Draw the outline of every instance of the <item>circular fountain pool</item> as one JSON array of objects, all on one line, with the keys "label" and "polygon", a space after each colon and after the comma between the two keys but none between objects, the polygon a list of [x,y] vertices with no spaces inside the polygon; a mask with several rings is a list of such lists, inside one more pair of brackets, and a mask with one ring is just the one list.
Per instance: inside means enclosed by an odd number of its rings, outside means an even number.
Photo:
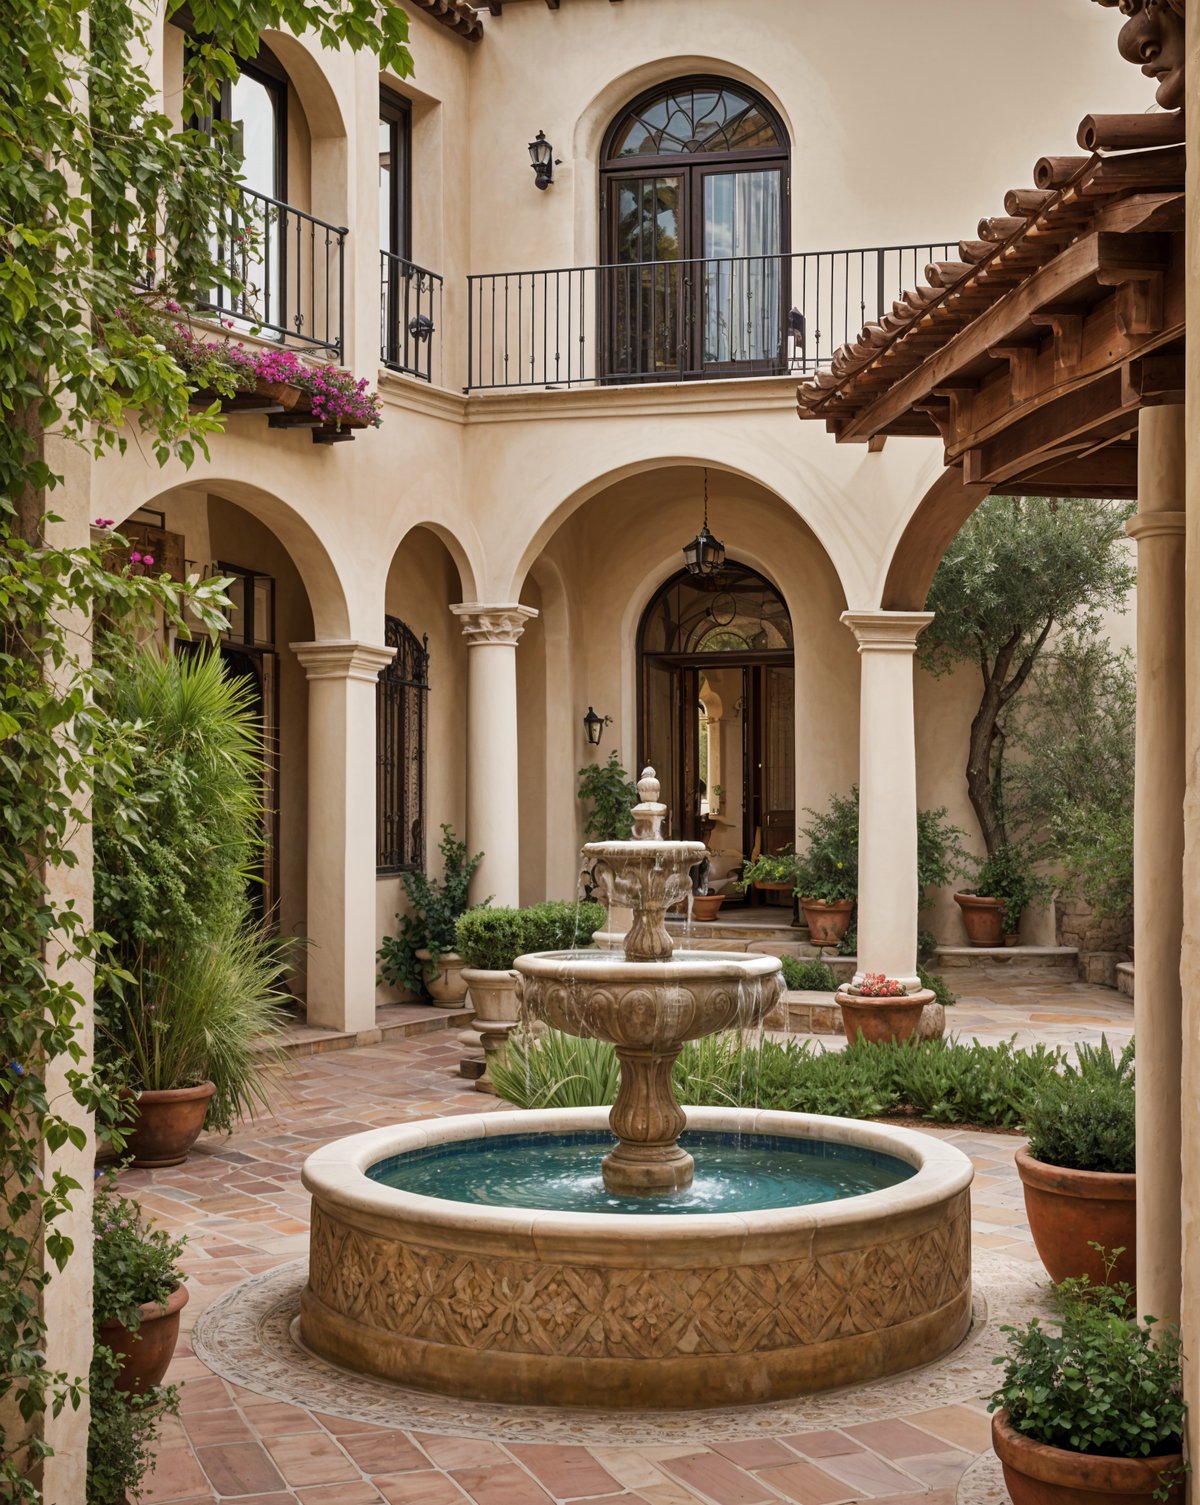
[{"label": "circular fountain pool", "polygon": [[510,1112],[428,1121],[358,1135],[329,1145],[308,1158],[303,1181],[313,1197],[310,1269],[299,1321],[300,1340],[328,1359],[412,1386],[469,1398],[555,1406],[682,1408],[761,1402],[878,1377],[930,1361],[958,1345],[970,1322],[969,1162],[961,1152],[927,1134],[853,1121],[783,1113],[688,1108],[684,1142],[697,1161],[694,1187],[659,1198],[621,1198],[603,1190],[597,1153],[612,1142],[606,1109]]}]

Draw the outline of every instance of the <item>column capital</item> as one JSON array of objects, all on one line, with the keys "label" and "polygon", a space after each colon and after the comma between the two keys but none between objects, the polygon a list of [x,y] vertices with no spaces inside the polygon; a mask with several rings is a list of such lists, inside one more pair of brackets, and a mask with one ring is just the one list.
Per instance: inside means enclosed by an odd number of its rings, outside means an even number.
[{"label": "column capital", "polygon": [[393,647],[366,643],[353,640],[323,640],[307,642],[294,642],[289,645],[305,669],[308,680],[329,679],[354,679],[373,683],[377,681],[379,673],[392,661],[397,650]]},{"label": "column capital", "polygon": [[1184,536],[1187,512],[1178,510],[1138,512],[1127,521],[1126,532],[1129,537],[1139,542],[1144,538],[1165,535]]},{"label": "column capital", "polygon": [[878,610],[844,611],[839,620],[854,633],[858,642],[860,655],[865,651],[877,652],[881,651],[913,654],[918,637],[934,618],[934,613]]},{"label": "column capital", "polygon": [[486,604],[473,602],[450,605],[450,611],[460,619],[463,633],[469,646],[488,645],[516,646],[528,621],[538,616],[538,610],[519,604]]}]

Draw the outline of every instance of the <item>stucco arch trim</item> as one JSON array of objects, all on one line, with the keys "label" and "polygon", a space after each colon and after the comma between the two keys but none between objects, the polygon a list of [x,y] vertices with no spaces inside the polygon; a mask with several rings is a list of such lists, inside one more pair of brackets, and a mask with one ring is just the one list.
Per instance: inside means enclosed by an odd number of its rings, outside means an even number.
[{"label": "stucco arch trim", "polygon": [[313,618],[314,638],[321,640],[344,640],[354,637],[346,592],[339,571],[318,535],[300,514],[278,496],[244,481],[216,476],[204,475],[143,498],[130,496],[118,509],[118,525],[142,507],[168,508],[173,494],[200,492],[235,504],[272,531],[291,558],[304,584]]},{"label": "stucco arch trim", "polygon": [[444,546],[451,558],[459,577],[462,601],[473,601],[483,599],[478,584],[481,577],[474,564],[471,551],[451,528],[431,518],[423,517],[408,524],[387,559],[385,568],[389,572],[395,559],[413,533],[420,529],[428,531]]},{"label": "stucco arch trim", "polygon": [[344,114],[335,91],[319,59],[304,41],[282,31],[264,30],[261,35],[287,73],[299,97],[311,136],[328,140],[345,138],[347,134]]},{"label": "stucco arch trim", "polygon": [[892,611],[919,611],[923,609],[935,572],[946,550],[966,521],[991,491],[988,485],[965,485],[960,469],[948,468],[929,488],[910,517],[893,552],[886,574],[881,601],[881,609]]}]

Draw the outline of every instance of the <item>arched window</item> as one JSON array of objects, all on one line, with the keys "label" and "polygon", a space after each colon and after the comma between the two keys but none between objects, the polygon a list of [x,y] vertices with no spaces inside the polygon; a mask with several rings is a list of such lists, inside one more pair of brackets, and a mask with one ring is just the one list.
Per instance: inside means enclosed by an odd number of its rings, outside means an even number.
[{"label": "arched window", "polygon": [[397,648],[394,659],[380,675],[377,684],[377,871],[382,874],[425,867],[425,765],[429,659],[427,638],[421,639],[399,618],[387,616],[385,620],[385,645]]},{"label": "arched window", "polygon": [[659,86],[632,101],[608,130],[602,160],[602,258],[607,266],[608,377],[627,380],[766,373],[784,368],[784,311],[788,294],[788,140],[781,120],[768,102],[743,85],[716,78],[690,78]]}]

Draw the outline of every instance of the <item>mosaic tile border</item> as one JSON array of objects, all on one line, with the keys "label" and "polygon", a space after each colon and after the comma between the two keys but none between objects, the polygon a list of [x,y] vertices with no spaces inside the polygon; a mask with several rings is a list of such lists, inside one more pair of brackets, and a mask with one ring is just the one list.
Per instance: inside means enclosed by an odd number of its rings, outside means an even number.
[{"label": "mosaic tile border", "polygon": [[1010,1498],[1005,1484],[1001,1462],[991,1449],[978,1456],[963,1474],[957,1487],[955,1505],[1009,1505]]},{"label": "mosaic tile border", "polygon": [[[862,1386],[763,1406],[691,1412],[606,1413],[497,1405],[429,1395],[343,1370],[300,1347],[293,1332],[308,1261],[295,1260],[249,1279],[222,1296],[197,1319],[192,1335],[193,1350],[214,1373],[252,1392],[344,1418],[395,1428],[502,1441],[617,1446],[735,1441],[877,1421],[955,1403],[978,1401],[995,1387],[994,1354],[1002,1348],[1001,1325],[1023,1322],[1047,1309],[1038,1270],[1029,1263],[989,1251],[976,1251],[974,1320],[970,1334],[953,1354],[924,1368]],[[994,1505],[990,1494],[960,1501],[960,1505]]]}]

